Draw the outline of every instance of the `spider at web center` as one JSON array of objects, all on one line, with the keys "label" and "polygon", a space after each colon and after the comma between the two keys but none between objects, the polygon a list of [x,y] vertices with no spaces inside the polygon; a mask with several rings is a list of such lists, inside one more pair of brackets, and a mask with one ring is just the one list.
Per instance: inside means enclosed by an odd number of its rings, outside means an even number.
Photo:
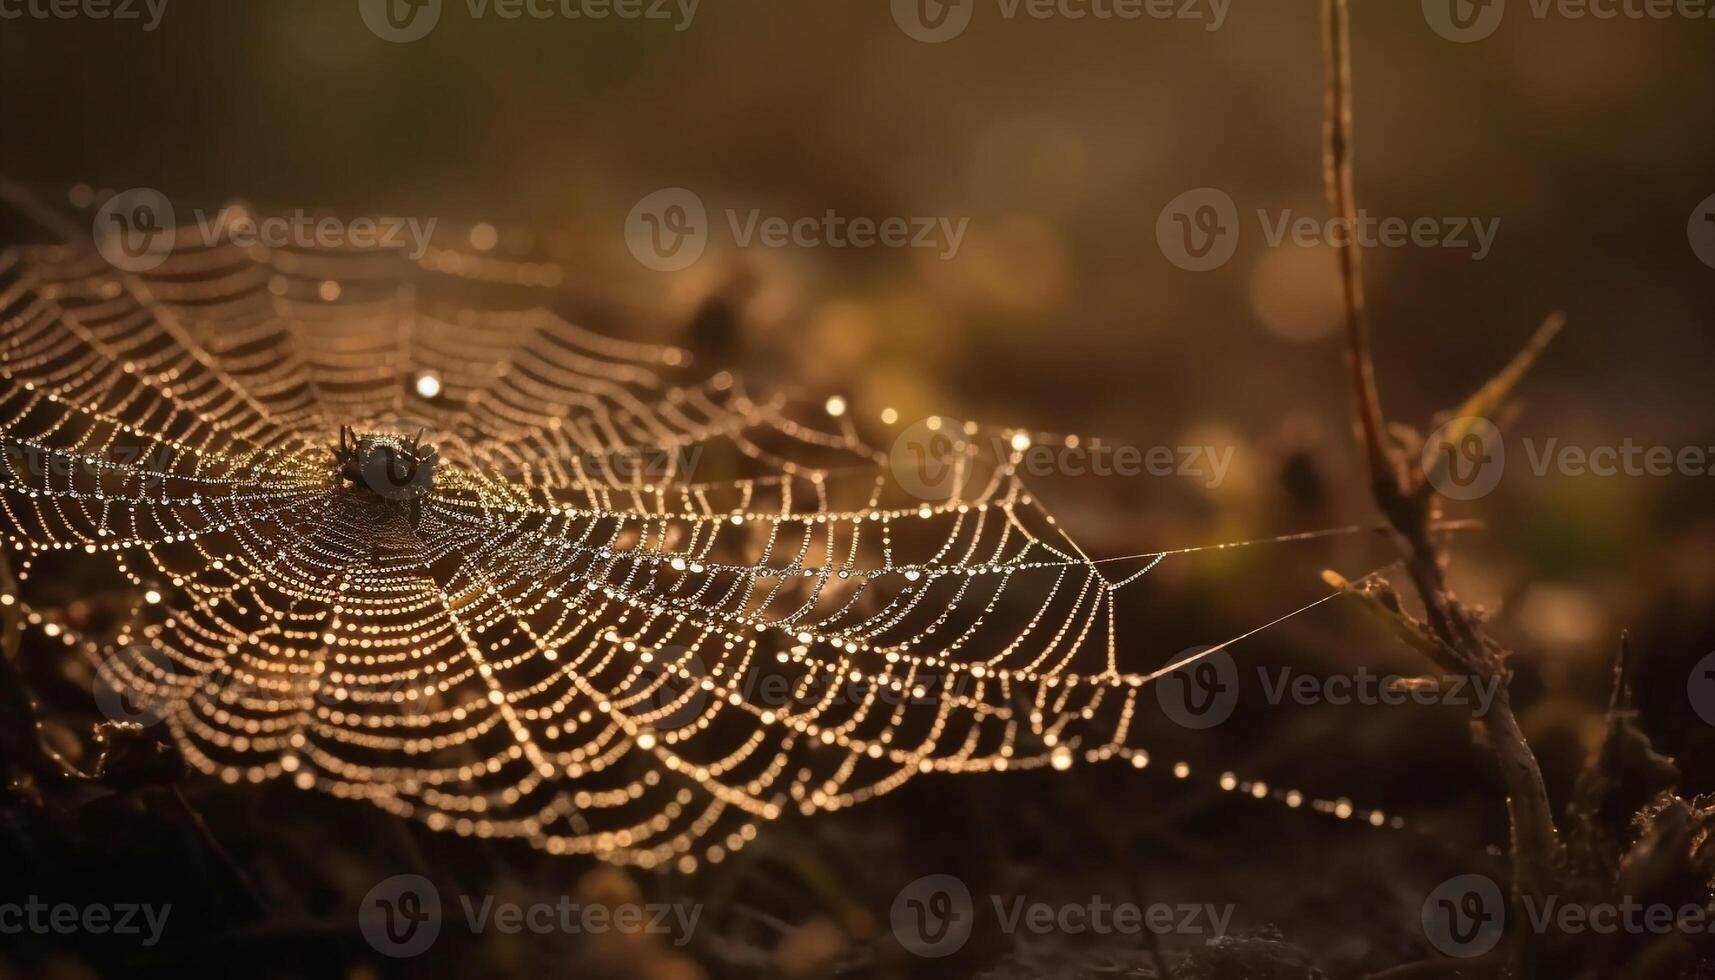
[{"label": "spider at web center", "polygon": [[424,429],[412,436],[383,432],[358,432],[349,426],[341,426],[339,446],[331,450],[335,460],[335,475],[352,490],[403,509],[414,527],[419,523],[422,503],[433,489],[434,469],[439,457],[435,444],[423,442]]}]

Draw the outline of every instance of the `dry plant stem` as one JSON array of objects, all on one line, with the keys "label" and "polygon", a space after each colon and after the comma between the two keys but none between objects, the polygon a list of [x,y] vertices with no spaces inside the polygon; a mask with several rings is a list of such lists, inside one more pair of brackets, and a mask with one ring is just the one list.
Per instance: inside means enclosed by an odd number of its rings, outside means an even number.
[{"label": "dry plant stem", "polygon": [[[1350,237],[1356,220],[1348,220],[1348,240],[1337,251],[1346,319],[1347,361],[1350,385],[1356,399],[1358,434],[1371,468],[1372,489],[1378,500],[1397,491],[1400,485],[1399,475],[1384,441],[1384,430],[1370,347],[1360,265],[1361,254]],[[1356,208],[1351,159],[1352,112],[1348,14],[1346,0],[1324,0],[1325,49],[1328,55],[1324,140],[1324,176],[1331,209],[1336,217],[1355,219]]]},{"label": "dry plant stem", "polygon": [[[0,608],[0,773],[6,773],[5,765],[17,767],[13,774],[26,776],[40,783],[57,783],[87,779],[85,775],[42,741],[37,720],[37,707],[26,689],[21,664],[21,648],[24,624],[20,605],[15,603]],[[17,594],[17,584],[6,555],[0,553],[0,593]]]},{"label": "dry plant stem", "polygon": [[[1381,409],[1366,318],[1357,243],[1348,239],[1338,249],[1346,318],[1347,357],[1359,438],[1369,468],[1373,497],[1407,552],[1405,566],[1428,620],[1419,624],[1394,603],[1386,609],[1401,630],[1445,672],[1503,680],[1491,709],[1480,719],[1507,788],[1515,892],[1541,896],[1553,891],[1561,848],[1539,766],[1511,710],[1505,681],[1510,677],[1502,648],[1487,637],[1478,619],[1446,590],[1444,553],[1432,528],[1437,509],[1433,492],[1417,467],[1411,467],[1388,439],[1388,427]],[[1351,75],[1348,0],[1323,0],[1328,82],[1325,166],[1326,191],[1335,216],[1356,227],[1356,203],[1353,189]],[[1551,320],[1504,376],[1513,382],[1558,327],[1558,320]]]}]

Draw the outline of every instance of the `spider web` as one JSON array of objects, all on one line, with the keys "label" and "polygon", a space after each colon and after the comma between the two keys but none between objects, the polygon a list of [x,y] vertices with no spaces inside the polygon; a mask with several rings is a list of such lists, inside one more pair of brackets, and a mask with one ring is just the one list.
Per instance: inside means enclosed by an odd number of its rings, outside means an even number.
[{"label": "spider web", "polygon": [[[539,305],[559,269],[436,247],[414,262],[396,250],[298,250],[188,245],[145,274],[117,271],[89,242],[0,252],[0,509],[21,582],[79,581],[79,567],[105,560],[132,584],[133,607],[107,643],[49,630],[93,658],[107,681],[154,706],[190,765],[227,782],[285,780],[468,836],[522,838],[549,851],[689,870],[746,846],[763,820],[857,805],[924,773],[1068,767],[1076,760],[1149,759],[1128,741],[1149,675],[1123,669],[1115,650],[1114,584],[1056,525],[1006,461],[949,420],[934,460],[868,445],[843,411],[750,392],[729,373],[695,377],[685,351],[600,337]],[[395,439],[426,429],[440,456],[419,518],[335,476],[340,426]],[[936,494],[914,494],[900,467],[942,467]]]}]

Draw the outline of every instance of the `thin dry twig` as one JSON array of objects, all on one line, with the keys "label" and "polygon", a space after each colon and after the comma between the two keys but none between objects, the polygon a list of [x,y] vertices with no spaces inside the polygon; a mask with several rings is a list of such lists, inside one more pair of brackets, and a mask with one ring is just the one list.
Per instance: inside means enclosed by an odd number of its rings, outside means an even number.
[{"label": "thin dry twig", "polygon": [[[20,603],[0,606],[0,751],[0,759],[13,767],[10,777],[28,779],[39,785],[79,781],[88,777],[42,740],[37,707],[24,681],[22,665],[22,645],[24,619]],[[6,555],[0,553],[0,594],[17,595],[18,586]]]},{"label": "thin dry twig", "polygon": [[[1494,702],[1480,720],[1507,787],[1515,893],[1540,896],[1552,891],[1561,866],[1561,846],[1539,767],[1510,707],[1506,650],[1486,635],[1481,618],[1449,592],[1445,579],[1446,555],[1434,529],[1439,502],[1420,465],[1389,439],[1390,428],[1381,408],[1366,316],[1358,247],[1350,236],[1338,246],[1346,320],[1346,349],[1358,436],[1368,467],[1374,499],[1407,552],[1405,567],[1426,615],[1422,621],[1408,612],[1390,586],[1370,583],[1357,590],[1407,644],[1423,653],[1443,671],[1501,680]],[[1327,197],[1336,217],[1355,227],[1357,209],[1353,187],[1349,0],[1323,0],[1328,80],[1325,171]],[[1562,325],[1559,316],[1550,318],[1517,357],[1466,402],[1461,414],[1490,412],[1505,399]]]},{"label": "thin dry twig", "polygon": [[1396,491],[1400,484],[1398,464],[1385,439],[1386,432],[1374,370],[1361,274],[1361,253],[1350,237],[1350,229],[1356,228],[1357,212],[1353,176],[1351,70],[1346,2],[1324,2],[1325,49],[1328,55],[1324,137],[1324,168],[1326,191],[1334,215],[1345,222],[1347,241],[1336,250],[1341,276],[1349,379],[1355,400],[1354,411],[1360,440],[1371,468],[1372,489],[1378,497]]}]

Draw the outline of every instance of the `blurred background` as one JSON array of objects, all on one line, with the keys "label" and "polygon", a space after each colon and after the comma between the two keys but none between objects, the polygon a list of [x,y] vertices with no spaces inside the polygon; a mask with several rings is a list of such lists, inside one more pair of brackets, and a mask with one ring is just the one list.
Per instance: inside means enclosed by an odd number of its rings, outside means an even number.
[{"label": "blurred background", "polygon": [[[0,20],[0,174],[54,196],[152,186],[185,210],[244,199],[264,208],[434,217],[446,235],[485,225],[496,253],[554,259],[568,289],[610,296],[645,338],[691,345],[703,357],[906,423],[936,413],[1138,447],[1231,446],[1226,477],[1047,475],[1039,491],[1092,556],[1122,555],[1375,521],[1351,443],[1331,249],[1269,242],[1258,214],[1321,217],[1323,70],[1316,2],[1238,2],[1223,14],[1193,1],[1190,18],[1006,17],[1000,0],[965,0],[969,26],[941,44],[914,38],[900,4],[786,0],[705,0],[690,18],[507,18],[449,0],[426,37],[394,44],[366,26],[357,0],[169,0],[157,23],[27,16]],[[1545,445],[1715,447],[1714,252],[1688,236],[1715,189],[1708,21],[1538,18],[1518,2],[1491,37],[1467,45],[1440,36],[1418,2],[1354,4],[1358,203],[1373,216],[1498,221],[1492,248],[1373,247],[1364,256],[1384,404],[1392,417],[1424,428],[1502,366],[1547,313],[1563,310],[1570,325],[1525,385],[1495,492],[1450,511],[1487,525],[1458,539],[1453,579],[1465,598],[1496,610],[1496,633],[1519,650],[1515,698],[1558,800],[1598,733],[1619,634],[1630,631],[1644,726],[1700,792],[1715,788],[1715,740],[1688,695],[1687,674],[1715,645],[1715,523],[1708,475],[1537,475],[1530,462]],[[196,839],[87,855],[88,840],[151,834],[127,799],[56,846],[19,837],[66,888],[171,895],[186,911],[164,949],[34,948],[0,956],[0,974],[203,970],[235,956],[276,975],[383,975],[398,967],[363,944],[346,911],[380,875],[428,867],[467,892],[551,895],[628,888],[705,903],[703,939],[686,949],[607,949],[575,937],[452,937],[409,970],[469,976],[535,968],[579,975],[1042,975],[1074,962],[987,929],[949,962],[916,961],[888,942],[888,905],[919,875],[952,871],[978,889],[1236,903],[1236,930],[1276,926],[1337,976],[1422,957],[1411,890],[1483,865],[1506,832],[1498,782],[1455,708],[1323,707],[1248,709],[1216,732],[1187,732],[1158,717],[1160,756],[1378,805],[1411,820],[1411,831],[1379,831],[1224,796],[1206,783],[1097,767],[1052,782],[1038,774],[925,779],[860,811],[779,825],[748,859],[692,879],[629,875],[494,842],[444,840],[357,807],[288,793],[185,785],[224,859]],[[1128,655],[1142,666],[1236,635],[1322,595],[1321,568],[1358,575],[1389,560],[1386,541],[1362,536],[1171,559],[1131,594]],[[1336,602],[1246,643],[1240,658],[1316,672],[1425,669],[1355,610]],[[739,247],[726,214],[968,220],[959,249]],[[661,188],[685,188],[708,208],[708,249],[686,269],[662,273],[628,249],[627,216]],[[1216,188],[1235,202],[1240,232],[1230,261],[1187,272],[1157,238],[1164,207],[1194,188]],[[1093,972],[1147,969],[1146,949],[1083,938]],[[711,338],[699,309],[723,295],[735,313]]]}]

